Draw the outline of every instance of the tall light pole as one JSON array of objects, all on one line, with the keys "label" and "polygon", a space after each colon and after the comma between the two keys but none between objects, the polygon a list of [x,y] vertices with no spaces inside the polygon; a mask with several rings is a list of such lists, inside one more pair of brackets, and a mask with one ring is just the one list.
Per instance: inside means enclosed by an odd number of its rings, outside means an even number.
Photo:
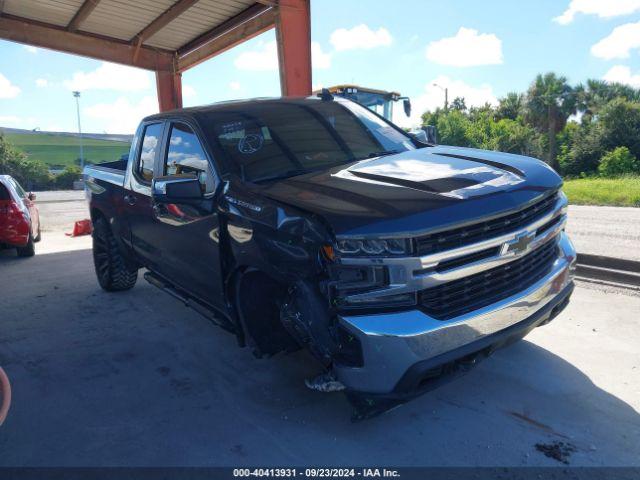
[{"label": "tall light pole", "polygon": [[80,152],[80,167],[82,171],[84,167],[83,142],[81,125],[80,116],[79,105],[80,91],[73,91],[73,95],[76,100],[77,114],[78,130],[79,134]]},{"label": "tall light pole", "polygon": [[444,107],[445,105],[445,110],[448,110],[448,89],[447,87],[443,87],[440,85],[436,83],[433,83],[433,86],[437,87],[444,91],[445,95],[445,100]]}]

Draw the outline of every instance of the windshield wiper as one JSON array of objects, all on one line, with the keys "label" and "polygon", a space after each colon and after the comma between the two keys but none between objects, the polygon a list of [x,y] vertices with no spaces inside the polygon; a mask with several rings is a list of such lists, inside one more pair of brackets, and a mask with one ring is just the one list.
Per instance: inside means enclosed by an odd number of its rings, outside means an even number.
[{"label": "windshield wiper", "polygon": [[362,160],[372,158],[385,156],[400,153],[400,150],[394,149],[396,150],[385,150],[376,152],[372,152],[367,155],[366,157],[362,157],[355,160]]},{"label": "windshield wiper", "polygon": [[256,183],[261,183],[289,178],[303,174],[310,173],[310,171],[305,169],[297,169],[293,170],[290,170],[283,173],[283,174],[266,177],[263,177],[256,179],[251,180],[251,182]]}]

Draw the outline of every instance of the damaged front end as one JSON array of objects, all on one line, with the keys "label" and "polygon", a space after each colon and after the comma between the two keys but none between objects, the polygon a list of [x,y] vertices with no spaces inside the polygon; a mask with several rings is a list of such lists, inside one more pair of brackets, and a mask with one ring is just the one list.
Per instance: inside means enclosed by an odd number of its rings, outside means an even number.
[{"label": "damaged front end", "polygon": [[[532,329],[553,319],[566,305],[573,289],[572,274],[577,253],[564,232],[566,221],[566,196],[552,192],[501,218],[412,238],[391,237],[371,238],[335,237],[321,218],[275,202],[263,205],[247,214],[229,216],[231,256],[240,268],[248,264],[235,291],[242,329],[254,350],[266,355],[301,347],[309,350],[324,368],[323,375],[308,382],[308,387],[321,391],[344,391],[354,407],[354,421],[375,416],[460,375],[496,349],[524,336]],[[492,225],[508,221],[502,232]],[[230,212],[243,206],[235,201]]]}]

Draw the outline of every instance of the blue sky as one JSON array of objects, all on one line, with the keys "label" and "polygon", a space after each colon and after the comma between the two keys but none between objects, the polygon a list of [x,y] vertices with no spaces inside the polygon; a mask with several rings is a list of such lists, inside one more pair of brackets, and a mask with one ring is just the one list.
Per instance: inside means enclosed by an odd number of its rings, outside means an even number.
[{"label": "blue sky", "polygon": [[[445,94],[432,83],[449,87],[450,98],[465,96],[468,105],[493,102],[510,91],[524,91],[538,72],[553,71],[565,75],[573,84],[596,77],[640,87],[640,0],[408,0],[393,2],[386,0],[312,0],[313,87],[350,83],[396,91],[411,97],[415,115],[407,120],[400,108],[396,109],[395,121],[403,126],[413,124],[423,110],[443,103]],[[0,126],[73,132],[77,129],[72,89],[82,89],[81,110],[83,130],[92,132],[131,133],[140,118],[157,110],[154,78],[152,73],[0,40]],[[236,98],[279,95],[279,83],[275,53],[274,32],[270,31],[198,66],[183,75],[184,103],[188,106]]]}]

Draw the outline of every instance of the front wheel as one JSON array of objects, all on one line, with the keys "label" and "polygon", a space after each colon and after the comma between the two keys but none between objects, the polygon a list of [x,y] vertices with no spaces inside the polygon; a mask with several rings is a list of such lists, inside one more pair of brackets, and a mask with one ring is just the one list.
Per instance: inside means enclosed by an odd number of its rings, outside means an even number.
[{"label": "front wheel", "polygon": [[93,253],[94,265],[99,284],[105,291],[121,291],[130,289],[136,284],[138,271],[139,270],[130,268],[127,264],[117,245],[116,240],[110,228],[105,219],[99,218],[94,222],[93,237]]}]

